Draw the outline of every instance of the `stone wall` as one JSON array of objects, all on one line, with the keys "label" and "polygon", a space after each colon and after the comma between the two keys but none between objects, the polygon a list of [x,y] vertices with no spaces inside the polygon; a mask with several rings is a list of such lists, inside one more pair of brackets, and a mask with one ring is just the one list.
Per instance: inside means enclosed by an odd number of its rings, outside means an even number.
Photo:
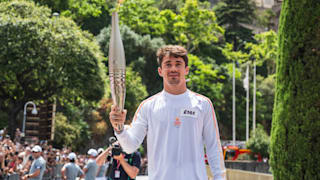
[{"label": "stone wall", "polygon": [[225,167],[229,169],[235,169],[247,171],[262,173],[267,173],[271,174],[270,169],[270,167],[268,163],[262,162],[243,161],[242,161],[225,161]]}]

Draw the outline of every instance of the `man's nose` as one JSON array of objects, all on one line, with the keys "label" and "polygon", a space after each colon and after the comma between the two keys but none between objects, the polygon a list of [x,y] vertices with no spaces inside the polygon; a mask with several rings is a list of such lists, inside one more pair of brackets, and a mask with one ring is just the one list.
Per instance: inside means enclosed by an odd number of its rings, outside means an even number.
[{"label": "man's nose", "polygon": [[171,66],[171,70],[170,68],[171,72],[177,72],[177,67],[175,66]]}]

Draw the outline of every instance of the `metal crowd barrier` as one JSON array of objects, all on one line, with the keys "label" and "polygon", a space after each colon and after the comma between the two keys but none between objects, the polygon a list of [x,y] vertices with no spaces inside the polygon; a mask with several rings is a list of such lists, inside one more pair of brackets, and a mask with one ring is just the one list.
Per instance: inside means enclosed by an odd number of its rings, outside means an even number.
[{"label": "metal crowd barrier", "polygon": [[[44,174],[42,180],[62,180],[61,170],[63,166],[63,164],[59,164],[55,166],[54,166],[52,170],[53,171],[49,171]],[[9,174],[4,177],[4,180],[20,180],[20,178],[19,174]]]},{"label": "metal crowd barrier", "polygon": [[20,176],[17,174],[12,174],[8,175],[5,177],[4,176],[4,180],[20,180]]}]

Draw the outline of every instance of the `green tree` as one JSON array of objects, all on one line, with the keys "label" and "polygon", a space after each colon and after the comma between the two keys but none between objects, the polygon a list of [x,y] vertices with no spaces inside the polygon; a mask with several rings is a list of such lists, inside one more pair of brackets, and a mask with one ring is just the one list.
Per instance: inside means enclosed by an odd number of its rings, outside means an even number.
[{"label": "green tree", "polygon": [[[94,30],[94,34],[98,33],[95,27],[89,27],[93,20],[97,26],[101,29],[107,24],[109,23],[108,19],[109,15],[109,10],[115,6],[116,0],[107,1],[103,0],[80,0],[82,1],[74,0],[32,0],[37,3],[41,5],[45,5],[52,9],[52,12],[58,12],[62,16],[69,17],[73,19],[78,25],[85,29]],[[104,20],[101,18],[105,18]]]},{"label": "green tree", "polygon": [[262,125],[269,135],[271,131],[272,118],[275,90],[275,81],[276,77],[274,73],[265,78],[262,76],[258,75],[257,78],[257,91],[256,96],[257,94],[256,101],[256,117],[257,123],[263,124]]},{"label": "green tree", "polygon": [[246,147],[252,151],[254,153],[259,153],[262,157],[263,158],[269,158],[269,152],[270,138],[264,129],[264,128],[261,124],[257,124],[257,129],[256,127],[255,131],[251,131],[251,137],[247,143],[246,142]]},{"label": "green tree", "polygon": [[222,102],[221,103],[223,95],[221,93],[223,85],[220,81],[220,79],[224,79],[225,77],[221,75],[219,75],[219,71],[218,69],[214,69],[212,64],[204,64],[199,58],[195,56],[190,54],[189,57],[189,62],[188,62],[190,69],[188,76],[188,80],[187,84],[188,86],[191,90],[204,95],[210,98],[214,103],[215,107],[217,106],[221,106]]},{"label": "green tree", "polygon": [[[116,0],[104,1],[106,0],[93,0],[95,1],[87,0],[83,0],[79,1],[75,0],[32,0],[36,3],[42,6],[46,6],[50,8],[54,13],[59,13],[59,16],[69,17],[73,19],[83,30],[87,30],[96,36],[104,26],[105,27],[110,24],[111,20],[110,11],[116,6],[117,2]],[[6,0],[9,1],[11,0]]]},{"label": "green tree", "polygon": [[168,44],[178,44],[186,46],[186,47],[190,53],[198,49],[199,44],[202,43],[208,45],[218,42],[220,37],[222,37],[224,30],[217,23],[215,14],[208,3],[200,3],[196,0],[187,0],[181,8],[177,10],[177,13],[170,9],[164,9],[161,11],[157,8],[154,0],[141,0],[143,1],[126,0],[119,10],[120,22],[128,26],[135,32],[141,35],[145,35],[149,34],[153,37],[163,37],[167,45]]},{"label": "green tree", "polygon": [[[219,118],[223,125],[219,127],[221,130],[221,135],[226,139],[231,139],[232,137],[232,96],[232,92],[233,88],[232,84],[233,72],[233,64],[231,61],[237,60],[240,62],[247,59],[248,55],[240,51],[232,51],[233,47],[232,44],[227,44],[222,51],[224,55],[229,61],[224,63],[219,67],[221,68],[220,73],[226,77],[220,82],[224,85],[221,87],[223,96],[221,101],[222,103],[220,107],[216,108]],[[245,92],[242,81],[241,76],[241,69],[243,69],[243,65],[236,62],[235,67],[235,77],[236,95],[235,93],[236,99],[236,121],[237,125],[236,128],[237,140],[245,140],[245,107],[246,107],[245,100]]]},{"label": "green tree", "polygon": [[255,2],[251,0],[223,0],[215,6],[214,11],[216,12],[219,25],[225,27],[225,38],[227,42],[232,43],[234,50],[244,49],[242,47],[245,42],[249,42],[253,41],[253,35],[252,30],[245,25],[252,24],[255,16],[254,11],[255,13]]},{"label": "green tree", "polygon": [[276,13],[271,9],[265,9],[267,10],[263,10],[260,12],[255,13],[257,14],[257,20],[258,25],[262,27],[263,28],[267,28],[269,30],[273,29],[275,27],[275,23],[274,23],[273,19],[276,18]]},{"label": "green tree", "polygon": [[274,74],[276,70],[276,64],[275,64],[277,53],[278,48],[277,39],[278,41],[277,35],[273,30],[265,32],[258,34],[257,33],[254,37],[256,43],[247,43],[245,47],[249,52],[249,54],[248,52],[250,58],[255,60],[257,66],[264,66],[267,71],[266,76]]},{"label": "green tree", "polygon": [[70,122],[70,121],[66,116],[59,112],[59,113],[56,114],[55,121],[55,137],[53,143],[55,147],[57,147],[61,148],[65,146],[71,147],[73,150],[77,150],[77,151],[81,150],[82,147],[83,149],[83,144],[87,142],[87,141],[90,136],[90,134],[88,130],[89,127],[87,123],[81,120]]},{"label": "green tree", "polygon": [[17,115],[22,109],[25,103],[30,100],[35,101],[63,97],[70,100],[78,99],[82,99],[89,102],[100,100],[104,93],[104,70],[101,62],[103,58],[98,45],[95,41],[94,37],[88,33],[83,31],[71,20],[63,17],[59,18],[51,18],[51,10],[47,8],[36,6],[33,2],[19,1],[13,1],[0,3],[0,40],[1,44],[0,49],[0,85],[1,111],[9,113],[9,118],[11,133],[14,127],[18,124],[16,120]]},{"label": "green tree", "polygon": [[[257,122],[261,123],[269,133],[270,132],[273,108],[272,109],[274,94],[274,78],[275,62],[277,47],[277,37],[275,32],[270,31],[255,35],[256,44],[252,43],[246,43],[246,52],[242,51],[234,51],[232,44],[228,44],[222,50],[225,57],[230,60],[237,60],[239,63],[239,71],[245,72],[246,68],[246,63],[249,62],[252,68],[253,58],[258,66],[257,71],[257,82],[256,117]],[[243,75],[236,75],[236,105],[237,111],[237,135],[240,140],[245,138],[244,134],[246,125],[245,122],[245,111],[246,93],[243,87],[242,80],[244,77],[244,73],[240,73]],[[223,119],[230,119],[232,112],[230,107],[232,107],[232,88],[231,84],[232,64],[223,64],[228,70],[227,81],[224,82],[224,86],[222,89],[225,101],[224,111],[221,111]],[[227,126],[231,126],[230,121],[229,122],[225,122]],[[251,98],[249,102],[253,102]],[[251,70],[251,77],[253,75]],[[251,91],[253,88],[251,85]]]},{"label": "green tree", "polygon": [[139,105],[148,95],[146,88],[146,86],[142,83],[142,79],[139,73],[133,71],[131,67],[127,67],[126,70],[126,97],[125,108],[126,108],[128,112],[127,115],[127,119],[131,120],[133,117],[135,112]]},{"label": "green tree", "polygon": [[147,35],[158,36],[164,33],[165,29],[164,24],[160,21],[160,12],[158,8],[157,8],[155,4],[156,4],[155,0],[141,0],[137,1],[133,0],[126,0],[123,4],[119,9],[119,14],[120,22],[130,27],[133,31],[142,35]]},{"label": "green tree", "polygon": [[180,7],[182,7],[184,3],[184,0],[160,0],[159,2],[158,0],[157,7],[161,10],[169,9],[175,12],[177,12]]},{"label": "green tree", "polygon": [[[261,33],[254,36],[256,43],[246,43],[245,49],[249,52],[246,53],[246,58],[239,61],[242,63],[249,61],[252,68],[254,62],[257,67],[257,86],[256,97],[257,95],[256,104],[256,121],[264,126],[269,134],[271,127],[273,108],[274,98],[275,91],[274,93],[275,76],[276,64],[275,64],[277,53],[278,48],[277,39],[277,35],[273,30]],[[249,88],[253,90],[253,87]]]},{"label": "green tree", "polygon": [[277,63],[276,84],[276,91],[273,118],[272,126],[271,145],[271,165],[275,179],[282,180],[309,179],[320,179],[320,106],[320,85],[319,81],[320,77],[320,25],[319,21],[320,13],[320,2],[317,0],[285,0],[282,5],[282,9],[280,18],[279,37],[279,47]]},{"label": "green tree", "polygon": [[210,7],[208,3],[200,3],[196,0],[186,0],[184,6],[180,9],[178,14],[173,13],[171,10],[165,10],[161,12],[163,19],[161,20],[165,23],[166,34],[173,34],[174,39],[174,43],[184,45],[190,53],[191,53],[197,49],[200,43],[207,45],[219,42],[219,37],[223,37],[224,29],[217,24],[216,16]]},{"label": "green tree", "polygon": [[[136,33],[132,31],[129,27],[123,25],[119,27],[122,39],[124,45],[126,60],[126,65],[132,67],[132,71],[138,72],[142,79],[142,83],[147,87],[148,94],[152,95],[156,93],[162,89],[162,83],[161,79],[158,74],[157,71],[156,53],[157,49],[164,45],[164,41],[160,38],[152,38],[148,35],[143,36]],[[103,51],[105,56],[108,57],[110,36],[111,28],[109,27],[102,30],[101,32],[97,37],[99,43]]]}]

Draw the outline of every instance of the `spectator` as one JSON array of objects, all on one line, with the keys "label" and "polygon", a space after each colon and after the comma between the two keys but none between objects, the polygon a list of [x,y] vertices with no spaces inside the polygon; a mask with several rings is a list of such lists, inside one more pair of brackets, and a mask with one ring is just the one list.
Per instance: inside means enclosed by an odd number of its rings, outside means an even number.
[{"label": "spectator", "polygon": [[19,128],[17,128],[15,134],[14,142],[16,143],[20,143],[21,137],[21,132]]},{"label": "spectator", "polygon": [[87,163],[83,169],[83,171],[85,174],[85,180],[93,180],[95,179],[98,167],[95,159],[98,153],[97,152],[95,149],[89,149],[88,153],[89,159]]},{"label": "spectator", "polygon": [[139,172],[141,160],[140,154],[137,152],[136,152],[129,154],[123,152],[119,154],[121,155],[112,155],[113,161],[112,166],[111,173],[109,176],[110,179],[114,180],[118,179],[123,180],[131,180],[135,179]]},{"label": "spectator", "polygon": [[8,172],[9,174],[13,174],[16,170],[18,159],[18,152],[13,153],[12,151],[9,155],[10,155],[9,161],[7,167],[8,165]]},{"label": "spectator", "polygon": [[0,141],[2,141],[4,133],[4,130],[0,130]]},{"label": "spectator", "polygon": [[103,148],[99,148],[98,151],[99,156],[97,157],[96,161],[98,166],[98,170],[96,178],[96,180],[105,180],[107,179],[106,174],[107,170],[108,170],[111,159],[108,158],[111,158],[111,147],[110,147],[105,150]]},{"label": "spectator", "polygon": [[140,174],[145,175],[149,174],[148,173],[147,169],[148,163],[147,157],[143,157],[145,158],[142,158],[141,163]]},{"label": "spectator", "polygon": [[18,156],[16,168],[16,173],[20,175],[20,176],[23,175],[23,167],[22,163],[23,161],[23,157],[19,156]]},{"label": "spectator", "polygon": [[63,180],[75,180],[77,176],[78,177],[83,178],[84,174],[80,167],[75,163],[76,161],[76,154],[72,152],[68,155],[69,163],[65,164],[62,169],[61,171],[62,177]]},{"label": "spectator", "polygon": [[4,179],[5,173],[4,171],[5,167],[5,155],[1,147],[0,152],[0,179]]},{"label": "spectator", "polygon": [[42,148],[39,146],[37,145],[32,148],[32,154],[34,158],[33,162],[30,169],[29,174],[23,176],[22,180],[32,179],[33,180],[42,180],[43,175],[45,170],[46,164],[46,163],[42,156],[41,157]]},{"label": "spectator", "polygon": [[[3,134],[3,138],[0,142],[0,179],[9,179],[13,176],[19,176],[19,179],[38,179],[53,179],[60,178],[61,172],[61,168],[70,162],[69,153],[72,150],[69,148],[64,148],[61,150],[54,148],[45,141],[40,141],[42,146],[36,145],[29,145],[37,140],[36,138],[31,138],[35,141],[24,142],[22,147],[19,142],[14,142],[10,140],[10,137]],[[103,163],[105,163],[104,166],[97,168],[91,172],[91,166],[94,167],[95,158],[98,152],[92,149],[88,154],[90,159],[86,159],[86,155],[79,155],[77,159],[73,162],[81,169],[87,169],[86,175],[91,177],[86,178],[91,180],[93,176],[93,180],[97,177],[105,177],[106,169],[108,165],[108,161],[104,159]],[[103,149],[99,149],[99,153],[101,153]],[[41,167],[45,163],[45,168]],[[39,165],[40,161],[42,163],[40,167]],[[67,169],[64,173],[67,175]],[[43,169],[45,169],[43,173]]]},{"label": "spectator", "polygon": [[32,163],[33,159],[31,154],[31,150],[30,147],[27,146],[24,151],[19,154],[19,156],[23,157],[23,161],[22,164],[24,170],[27,166],[28,161],[31,161]]}]

